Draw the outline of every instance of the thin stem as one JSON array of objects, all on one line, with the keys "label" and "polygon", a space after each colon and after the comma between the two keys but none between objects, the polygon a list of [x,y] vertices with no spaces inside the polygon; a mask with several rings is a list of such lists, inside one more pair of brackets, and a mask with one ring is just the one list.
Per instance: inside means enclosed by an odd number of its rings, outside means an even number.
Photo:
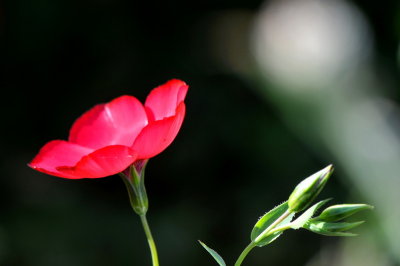
[{"label": "thin stem", "polygon": [[150,230],[150,228],[148,224],[147,219],[145,214],[141,215],[140,216],[140,217],[148,242],[151,253],[152,259],[152,265],[155,266],[159,266],[158,256],[156,246]]},{"label": "thin stem", "polygon": [[237,260],[234,265],[235,266],[240,266],[243,261],[247,255],[256,245],[254,242],[251,242],[242,252]]},{"label": "thin stem", "polygon": [[271,230],[270,230],[268,234],[272,234],[279,231],[283,231],[289,229],[290,229],[292,224],[288,224],[288,225],[277,227]]}]

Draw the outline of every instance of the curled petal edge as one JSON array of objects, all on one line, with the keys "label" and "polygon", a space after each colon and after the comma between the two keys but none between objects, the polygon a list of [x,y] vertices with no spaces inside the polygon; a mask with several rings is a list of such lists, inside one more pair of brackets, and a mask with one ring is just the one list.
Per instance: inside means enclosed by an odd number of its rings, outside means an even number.
[{"label": "curled petal edge", "polygon": [[150,122],[164,119],[175,115],[177,107],[183,102],[186,96],[188,89],[188,85],[184,82],[177,79],[173,79],[153,89],[147,97],[144,105],[146,110],[147,115]]},{"label": "curled petal edge", "polygon": [[143,129],[136,139],[132,147],[136,151],[138,152],[138,159],[147,159],[153,157],[157,155],[166,149],[173,141],[177,135],[182,125],[186,110],[184,102],[181,102],[176,109],[176,114],[173,116],[165,118],[161,120],[151,122],[145,127]]},{"label": "curled petal edge", "polygon": [[74,166],[63,166],[57,167],[58,171],[65,174],[67,176],[72,176],[76,179],[83,178],[100,178],[113,175],[123,171],[131,165],[137,158],[137,154],[134,150],[129,147],[122,145],[112,145],[97,150],[85,156]]}]

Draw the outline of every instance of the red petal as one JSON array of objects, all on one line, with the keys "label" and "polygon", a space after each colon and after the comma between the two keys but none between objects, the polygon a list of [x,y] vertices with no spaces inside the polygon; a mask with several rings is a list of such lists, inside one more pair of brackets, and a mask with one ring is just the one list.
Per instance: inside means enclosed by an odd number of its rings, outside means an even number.
[{"label": "red petal", "polygon": [[63,173],[58,171],[57,167],[64,165],[74,166],[81,158],[88,154],[92,152],[93,150],[79,145],[60,140],[53,140],[44,145],[36,156],[29,165],[31,167],[36,170],[52,175],[60,177],[71,178],[75,178],[69,174]]},{"label": "red petal", "polygon": [[75,166],[71,167],[66,166],[56,168],[60,172],[75,176],[77,178],[99,178],[108,176],[116,174],[123,171],[133,163],[137,159],[137,154],[130,148],[125,146],[119,145],[115,145],[111,146],[108,146],[101,149],[97,150],[82,158]]},{"label": "red petal", "polygon": [[182,101],[176,109],[176,115],[166,118],[162,120],[152,122],[144,128],[135,141],[131,148],[138,152],[138,159],[147,159],[152,157],[162,152],[166,148],[170,145],[176,136],[182,124],[185,114],[185,105]]},{"label": "red petal", "polygon": [[184,82],[179,80],[174,79],[152,90],[148,96],[145,103],[146,110],[148,111],[149,117],[153,120],[161,120],[168,117],[174,116],[176,111],[177,106],[183,101],[186,95],[188,89],[188,85]]},{"label": "red petal", "polygon": [[135,97],[129,96],[122,96],[106,104],[97,105],[77,119],[70,130],[69,141],[87,147],[98,149],[106,146],[115,145],[120,145],[131,146],[135,139],[142,129],[143,127],[147,125],[147,116],[143,106]]}]

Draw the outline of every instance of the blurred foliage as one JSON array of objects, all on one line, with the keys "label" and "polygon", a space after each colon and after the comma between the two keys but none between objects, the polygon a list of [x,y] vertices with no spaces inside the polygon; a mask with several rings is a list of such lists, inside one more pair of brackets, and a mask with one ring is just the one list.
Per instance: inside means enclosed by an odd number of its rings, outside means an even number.
[{"label": "blurred foliage", "polygon": [[[89,0],[84,1],[6,0],[0,3],[0,49],[2,101],[1,110],[2,116],[0,200],[0,264],[10,266],[101,265],[150,265],[150,258],[138,218],[130,208],[124,185],[118,176],[92,180],[65,180],[35,172],[26,166],[43,144],[51,139],[66,139],[69,128],[78,116],[99,102],[104,102],[123,94],[136,95],[142,102],[150,89],[172,78],[179,78],[191,85],[187,100],[187,115],[182,129],[174,143],[164,152],[149,162],[146,179],[150,203],[148,218],[157,242],[162,265],[213,265],[212,260],[196,241],[200,239],[215,248],[231,265],[248,242],[251,227],[263,213],[285,199],[298,181],[335,160],[329,156],[323,157],[282,122],[278,111],[253,90],[253,86],[238,75],[225,69],[215,57],[214,20],[220,13],[231,10],[258,11],[263,1],[176,1]],[[396,1],[378,2],[356,1],[373,27],[377,49],[376,65],[382,68],[393,84],[398,85],[397,52],[399,35],[400,7]],[[246,260],[247,265],[263,265],[267,258],[271,265],[305,265],[318,251],[325,252],[327,247],[341,247],[339,239],[325,238],[303,231],[289,233],[267,248],[256,250]],[[339,202],[348,201],[358,190],[349,185],[339,168],[322,194],[331,195]],[[387,260],[389,265],[397,265],[389,255],[380,261]],[[399,102],[398,89],[390,97]]]}]

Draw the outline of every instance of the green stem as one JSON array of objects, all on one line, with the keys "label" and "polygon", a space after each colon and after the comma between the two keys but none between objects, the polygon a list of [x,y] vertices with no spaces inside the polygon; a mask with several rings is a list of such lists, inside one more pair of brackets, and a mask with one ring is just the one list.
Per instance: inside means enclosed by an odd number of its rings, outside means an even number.
[{"label": "green stem", "polygon": [[243,261],[247,255],[256,245],[254,242],[251,242],[242,252],[234,265],[235,266],[240,266]]},{"label": "green stem", "polygon": [[140,216],[140,217],[148,242],[151,253],[152,259],[152,265],[155,266],[159,266],[158,256],[156,246],[150,230],[150,228],[148,224],[147,219],[145,214],[141,215]]},{"label": "green stem", "polygon": [[270,230],[268,234],[270,235],[275,233],[276,232],[280,231],[281,232],[291,228],[291,224],[289,224],[287,225],[278,227],[271,230]]}]

